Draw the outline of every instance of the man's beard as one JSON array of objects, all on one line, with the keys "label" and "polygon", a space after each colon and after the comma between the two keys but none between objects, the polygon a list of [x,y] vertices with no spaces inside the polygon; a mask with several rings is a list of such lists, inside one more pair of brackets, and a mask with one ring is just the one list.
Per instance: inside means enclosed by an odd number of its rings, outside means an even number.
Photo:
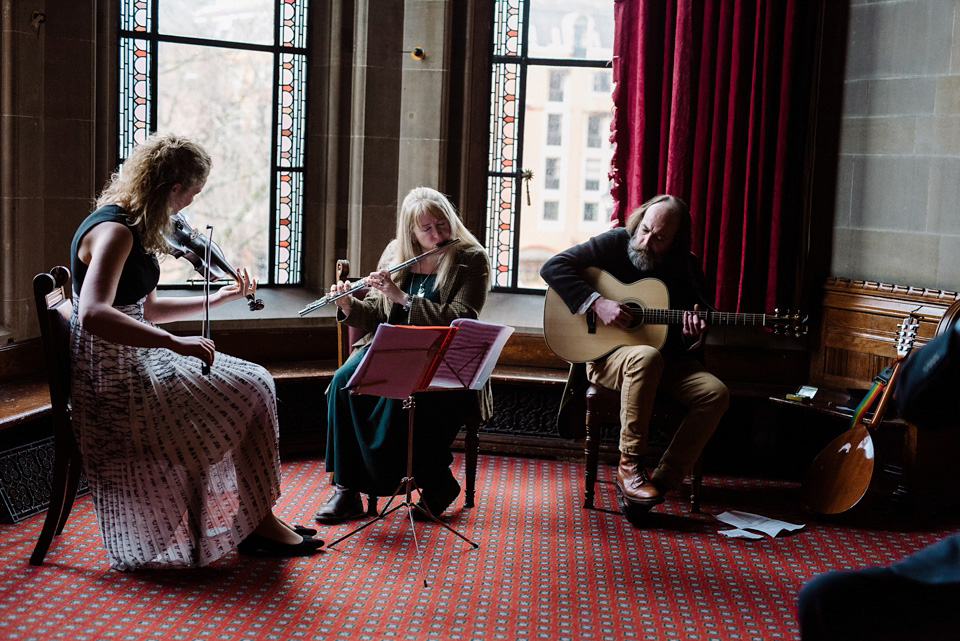
[{"label": "man's beard", "polygon": [[635,240],[631,240],[628,246],[628,257],[638,270],[644,272],[651,271],[662,263],[662,258],[649,249],[638,244]]}]

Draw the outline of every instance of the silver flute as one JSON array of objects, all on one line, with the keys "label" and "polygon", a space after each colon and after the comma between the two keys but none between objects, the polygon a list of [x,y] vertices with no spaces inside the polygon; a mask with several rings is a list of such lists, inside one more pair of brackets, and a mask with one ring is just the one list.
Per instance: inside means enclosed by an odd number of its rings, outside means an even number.
[{"label": "silver flute", "polygon": [[[327,295],[309,304],[298,312],[301,317],[327,304],[340,299],[368,286],[366,277],[357,281],[349,290],[333,296]],[[438,244],[432,249],[388,269],[387,271],[391,274],[411,265],[430,255],[446,249],[450,246],[460,242],[459,238],[449,239]]]}]

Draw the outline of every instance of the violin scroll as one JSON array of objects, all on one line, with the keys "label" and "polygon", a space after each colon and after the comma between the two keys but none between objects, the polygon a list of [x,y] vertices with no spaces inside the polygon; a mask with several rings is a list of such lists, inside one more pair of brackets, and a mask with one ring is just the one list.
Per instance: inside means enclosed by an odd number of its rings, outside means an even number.
[{"label": "violin scroll", "polygon": [[255,298],[253,294],[247,294],[246,297],[248,301],[248,306],[251,311],[261,311],[264,307],[263,299]]}]

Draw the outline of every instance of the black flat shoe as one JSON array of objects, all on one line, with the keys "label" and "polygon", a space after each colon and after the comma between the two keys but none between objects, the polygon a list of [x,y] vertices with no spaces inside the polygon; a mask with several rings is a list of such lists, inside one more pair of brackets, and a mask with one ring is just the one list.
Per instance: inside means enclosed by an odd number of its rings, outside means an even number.
[{"label": "black flat shoe", "polygon": [[361,518],[366,514],[359,491],[338,486],[333,496],[315,513],[314,518],[319,524],[337,524],[347,520]]},{"label": "black flat shoe", "polygon": [[251,533],[236,547],[241,555],[264,557],[283,557],[308,556],[317,553],[324,544],[324,541],[307,536],[302,537],[302,541],[297,544],[287,544],[276,541],[255,533]]},{"label": "black flat shoe", "polygon": [[294,532],[302,536],[313,536],[317,534],[317,530],[312,528],[311,528],[295,524],[292,527]]}]

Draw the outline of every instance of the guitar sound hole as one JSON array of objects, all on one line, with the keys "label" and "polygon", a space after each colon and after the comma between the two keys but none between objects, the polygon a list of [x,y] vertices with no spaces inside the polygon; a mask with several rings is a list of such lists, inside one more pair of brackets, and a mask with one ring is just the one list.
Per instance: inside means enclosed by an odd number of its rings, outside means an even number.
[{"label": "guitar sound hole", "polygon": [[633,319],[625,331],[631,331],[639,329],[644,326],[644,321],[645,309],[640,303],[633,301],[621,301],[630,309]]}]

